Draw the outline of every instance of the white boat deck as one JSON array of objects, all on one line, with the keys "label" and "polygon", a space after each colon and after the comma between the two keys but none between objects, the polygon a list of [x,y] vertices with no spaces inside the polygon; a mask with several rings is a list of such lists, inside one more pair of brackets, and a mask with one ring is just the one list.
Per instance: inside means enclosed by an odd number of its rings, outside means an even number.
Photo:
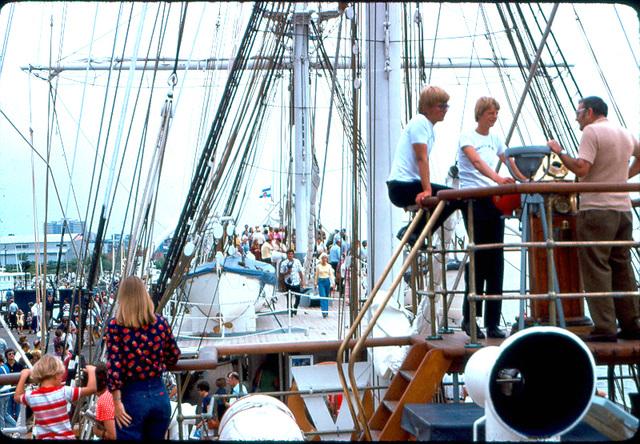
[{"label": "white boat deck", "polygon": [[286,293],[280,293],[273,309],[266,307],[257,313],[256,326],[256,332],[226,334],[223,325],[219,334],[208,334],[204,337],[185,334],[181,333],[178,327],[174,328],[174,333],[182,350],[198,349],[204,346],[220,346],[266,344],[300,342],[318,342],[342,340],[348,331],[348,300],[340,299],[335,299],[330,303],[327,318],[323,318],[320,307],[311,306],[303,307],[304,297],[302,299],[296,316],[292,316],[286,307]]}]

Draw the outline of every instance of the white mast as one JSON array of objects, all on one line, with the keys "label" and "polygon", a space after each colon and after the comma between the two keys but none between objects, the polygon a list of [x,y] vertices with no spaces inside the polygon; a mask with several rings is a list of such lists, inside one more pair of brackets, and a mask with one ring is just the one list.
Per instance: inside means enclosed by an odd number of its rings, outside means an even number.
[{"label": "white mast", "polygon": [[309,105],[309,94],[308,89],[309,71],[308,39],[311,10],[307,9],[307,3],[295,5],[296,10],[293,15],[294,28],[293,75],[295,142],[294,173],[296,246],[296,253],[306,253],[308,248],[308,232],[310,208],[311,168],[312,164],[310,144]]},{"label": "white mast", "polygon": [[[366,50],[367,122],[368,172],[369,176],[368,205],[369,222],[368,227],[369,250],[368,279],[370,289],[380,276],[393,252],[397,242],[395,235],[402,225],[402,211],[394,207],[389,200],[386,183],[394,157],[395,147],[401,132],[401,72],[400,68],[401,43],[399,3],[371,3],[367,10],[366,37],[367,46]],[[401,264],[397,264],[387,279],[393,279],[399,270]]]}]

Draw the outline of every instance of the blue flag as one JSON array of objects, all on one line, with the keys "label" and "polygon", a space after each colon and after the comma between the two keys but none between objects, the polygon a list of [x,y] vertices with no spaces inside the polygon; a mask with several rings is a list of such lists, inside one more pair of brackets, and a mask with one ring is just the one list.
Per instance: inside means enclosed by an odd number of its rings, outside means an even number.
[{"label": "blue flag", "polygon": [[271,187],[270,187],[263,189],[261,193],[260,198],[271,197]]}]

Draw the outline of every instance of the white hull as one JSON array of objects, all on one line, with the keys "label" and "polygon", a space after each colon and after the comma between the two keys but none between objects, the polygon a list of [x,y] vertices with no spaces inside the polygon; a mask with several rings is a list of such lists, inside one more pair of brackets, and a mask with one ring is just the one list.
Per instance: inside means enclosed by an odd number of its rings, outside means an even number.
[{"label": "white hull", "polygon": [[[191,308],[189,313],[185,315],[182,327],[183,332],[190,331],[194,334],[209,333],[243,333],[256,331],[256,312],[262,309],[267,301],[274,293],[274,285],[267,283],[261,277],[248,275],[242,272],[220,267],[212,263],[197,268],[186,276],[184,288],[186,301]],[[246,259],[246,269],[257,270],[257,262]],[[265,264],[259,264],[261,268],[270,267]]]}]

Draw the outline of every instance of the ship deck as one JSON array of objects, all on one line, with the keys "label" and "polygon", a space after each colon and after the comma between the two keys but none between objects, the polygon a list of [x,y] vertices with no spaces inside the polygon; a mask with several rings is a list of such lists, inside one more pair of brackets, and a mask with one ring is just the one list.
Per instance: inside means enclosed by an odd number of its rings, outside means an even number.
[{"label": "ship deck", "polygon": [[[426,339],[423,335],[415,335],[411,337],[411,342],[415,344],[420,343],[425,343],[429,349],[442,349],[446,356],[453,358],[450,372],[462,372],[467,361],[474,352],[483,347],[490,346],[500,346],[506,339],[500,339],[490,338],[478,340],[478,346],[471,346],[469,337],[463,332],[457,331],[450,334],[443,334],[441,340]],[[596,365],[638,364],[640,360],[640,340],[624,340],[620,339],[616,342],[586,342],[587,347],[593,355]]]},{"label": "ship deck", "polygon": [[[218,356],[225,356],[258,353],[287,352],[298,352],[316,349],[338,349],[348,330],[347,301],[334,301],[329,308],[329,316],[323,319],[320,307],[299,307],[297,316],[288,316],[285,298],[278,298],[275,309],[262,311],[257,320],[257,331],[251,334],[223,336],[209,336],[201,338],[179,337],[180,346],[184,349],[212,346],[218,348]],[[478,340],[477,344],[471,344],[470,338],[458,328],[454,328],[452,333],[441,334],[439,339],[431,339],[421,333],[403,337],[387,338],[379,341],[369,340],[370,345],[399,345],[426,344],[429,349],[441,349],[453,360],[450,372],[463,372],[467,361],[471,355],[480,348],[490,346],[500,346],[505,339],[488,338]],[[637,364],[640,360],[640,341],[620,339],[616,342],[586,342],[587,347],[593,354],[596,365]]]},{"label": "ship deck", "polygon": [[[329,304],[329,316],[323,319],[320,306],[303,306],[305,300],[303,297],[297,316],[290,316],[287,307],[285,294],[281,294],[272,308],[266,308],[259,312],[256,322],[256,332],[231,335],[209,335],[202,337],[182,335],[179,331],[175,332],[181,348],[186,351],[191,350],[195,351],[204,346],[215,346],[218,350],[218,356],[224,356],[259,353],[286,352],[301,352],[322,349],[337,349],[349,331],[348,299],[336,299]],[[378,340],[369,340],[368,344],[387,345],[406,345],[426,343],[428,348],[442,348],[446,355],[453,358],[451,372],[462,372],[469,357],[480,348],[488,346],[500,346],[505,339],[490,338],[478,340],[478,344],[472,345],[470,339],[459,327],[455,319],[449,325],[453,333],[441,334],[441,339],[430,339],[424,334]],[[586,345],[593,354],[596,365],[637,364],[640,360],[640,341],[626,340],[619,339],[616,343],[602,342],[587,342]],[[447,286],[451,291],[454,286],[456,271],[447,271]],[[577,334],[585,333],[584,328],[570,328]],[[508,325],[505,330],[508,339],[510,330]],[[453,306],[461,305],[456,301]]]},{"label": "ship deck", "polygon": [[269,344],[274,344],[342,341],[349,329],[348,299],[335,299],[330,303],[327,318],[323,318],[320,306],[302,306],[308,298],[302,298],[297,315],[292,316],[287,309],[286,294],[280,294],[272,307],[266,307],[256,314],[256,332],[229,334],[225,334],[223,327],[220,334],[208,334],[203,337],[183,334],[177,329],[173,332],[177,336],[180,347],[186,349],[199,348],[203,346],[229,347],[240,346],[257,346]]}]

